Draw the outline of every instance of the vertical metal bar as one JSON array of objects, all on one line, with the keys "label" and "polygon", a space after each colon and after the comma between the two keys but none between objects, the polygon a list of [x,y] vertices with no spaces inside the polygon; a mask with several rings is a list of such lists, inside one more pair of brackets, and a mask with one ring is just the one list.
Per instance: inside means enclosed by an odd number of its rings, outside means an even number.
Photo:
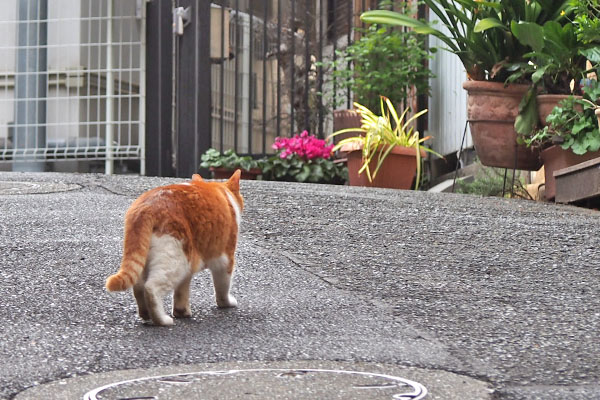
[{"label": "vertical metal bar", "polygon": [[[120,60],[120,66],[126,73],[128,85],[127,104],[127,118],[126,122],[121,115],[118,119],[120,124],[126,123],[128,135],[127,150],[128,153],[134,149],[133,133],[135,124],[132,111],[133,107],[133,101],[136,96],[134,94],[133,82],[134,66],[133,48],[134,44],[134,31],[133,27],[136,22],[134,19],[129,19],[129,43],[127,47],[129,48],[128,61],[128,65],[125,69],[124,61]],[[138,128],[138,133],[137,148],[139,145],[139,115],[138,118],[137,124]],[[142,16],[142,11],[140,8],[140,19]],[[138,92],[138,103],[139,101],[139,90]],[[141,30],[141,23],[140,25],[140,32]],[[120,88],[122,85],[120,82]]]},{"label": "vertical metal bar", "polygon": [[139,91],[139,100],[138,104],[139,108],[138,142],[140,149],[140,175],[146,175],[146,57],[147,55],[146,50],[147,42],[146,38],[147,32],[147,5],[146,1],[142,1],[142,15],[140,31],[140,62]]},{"label": "vertical metal bar", "polygon": [[[362,0],[362,7],[361,12],[367,11],[366,10],[366,0]],[[361,27],[363,30],[365,26],[364,22],[361,21]]]},{"label": "vertical metal bar", "polygon": [[220,24],[221,28],[220,37],[221,42],[220,43],[220,100],[219,106],[220,108],[219,129],[220,147],[220,151],[223,152],[224,150],[224,101],[225,93],[224,89],[225,71],[225,13],[226,1],[221,2]]},{"label": "vertical metal bar", "polygon": [[[172,67],[171,82],[171,124],[170,128],[171,134],[171,143],[172,153],[171,162],[174,173],[177,177],[178,154],[179,150],[179,143],[178,138],[179,132],[178,128],[179,124],[178,110],[177,106],[178,100],[178,80],[180,73],[180,64],[178,56],[180,52],[180,42],[175,32],[171,32],[171,37],[172,44],[171,53],[171,63]],[[175,9],[178,0],[171,0],[172,6],[171,12]]]},{"label": "vertical metal bar", "polygon": [[276,91],[277,95],[276,104],[276,120],[277,118],[276,127],[276,133],[279,137],[281,129],[281,72],[280,68],[281,62],[281,32],[282,28],[281,17],[282,19],[281,10],[281,0],[278,0],[277,5],[277,74],[277,86]]},{"label": "vertical metal bar", "polygon": [[[122,125],[123,90],[122,92],[123,72],[123,23],[124,19],[120,16],[117,18],[119,29],[118,41],[114,44],[117,49],[117,54],[118,54],[116,62],[117,76],[115,89],[116,91],[114,94],[116,98],[116,115],[114,121],[116,125],[116,136],[113,140],[117,142],[117,152],[121,144],[122,131],[123,123]],[[122,9],[121,9],[116,10],[117,16]],[[111,64],[111,70],[113,69]]]},{"label": "vertical metal bar", "polygon": [[[347,14],[347,24],[348,28],[347,37],[347,45],[349,46],[352,42],[352,17],[353,1],[351,0],[349,2]],[[351,91],[349,87],[347,89],[347,108],[350,109],[351,105]],[[351,67],[351,63],[352,62],[348,61],[347,68],[350,69]]]},{"label": "vertical metal bar", "polygon": [[[86,85],[85,94],[86,92],[86,102],[85,100],[86,108],[86,139],[87,143],[91,143],[90,137],[91,121],[91,77],[92,63],[91,59],[92,29],[92,0],[88,0],[87,9],[89,13],[85,16],[87,25],[87,34],[86,43],[88,44],[87,49],[87,71],[82,71],[82,75],[85,79]],[[99,142],[95,142],[96,148],[101,145]],[[58,94],[58,87],[57,89],[57,96]]]},{"label": "vertical metal bar", "polygon": [[249,88],[248,111],[248,149],[250,154],[253,154],[253,150],[252,146],[253,142],[253,110],[254,106],[255,86],[255,80],[253,77],[253,68],[254,46],[254,31],[253,20],[254,18],[252,8],[250,8],[249,11]]},{"label": "vertical metal bar", "polygon": [[[336,27],[334,22],[332,25],[327,27],[329,33],[330,29],[332,33],[332,45],[333,51],[332,55],[333,63],[333,71],[334,75],[337,70],[336,64],[335,63],[337,59],[337,42]],[[337,79],[334,77],[333,82],[333,105],[335,109],[337,106]],[[336,4],[337,0],[332,0],[333,9],[336,10]],[[328,10],[329,14],[333,10]]]},{"label": "vertical metal bar", "polygon": [[292,0],[291,9],[291,22],[292,26],[288,27],[291,34],[290,71],[290,138],[294,133],[294,115],[295,93],[295,34],[296,26],[295,28],[296,18],[296,0]]},{"label": "vertical metal bar", "polygon": [[[321,64],[319,64],[318,71],[318,132],[318,137],[323,138],[324,136],[324,116],[323,93],[323,68]],[[323,29],[324,0],[319,0],[318,27],[318,59],[319,63],[323,63],[323,39],[324,41]]]},{"label": "vertical metal bar", "polygon": [[263,62],[262,81],[262,140],[262,155],[266,154],[267,121],[267,113],[266,115],[267,107],[267,65],[268,43],[267,27],[268,9],[269,1],[264,1],[263,4],[263,53],[262,58]]},{"label": "vertical metal bar", "polygon": [[240,46],[240,42],[243,36],[243,29],[240,35],[240,24],[241,19],[239,15],[239,0],[235,0],[235,45],[234,68],[235,73],[234,88],[234,151],[238,153],[238,136],[240,133],[238,122],[239,124],[239,118],[238,114],[239,110],[239,68]]},{"label": "vertical metal bar", "polygon": [[454,176],[451,193],[452,192],[454,194],[456,181],[458,177],[458,172],[460,164],[466,136],[467,131],[467,127],[469,122],[470,121],[466,120],[465,123],[463,134],[459,151],[457,157],[457,161],[456,163]]},{"label": "vertical metal bar", "polygon": [[106,175],[113,175],[113,156],[112,152],[113,132],[113,106],[114,84],[114,78],[112,54],[112,20],[113,0],[108,0],[107,7],[107,22],[106,63],[106,127],[105,131],[106,139],[106,149],[105,172]]},{"label": "vertical metal bar", "polygon": [[[140,80],[140,95],[145,105],[139,104],[146,118],[140,118],[144,125],[142,132],[145,142],[143,149],[146,160],[146,174],[153,176],[173,176],[172,117],[172,97],[173,79],[169,79],[173,74],[173,60],[172,5],[171,1],[164,1],[143,2],[146,6],[146,34],[141,37],[146,41],[144,46],[146,55],[141,60],[144,66]],[[145,97],[141,92],[144,87]]]},{"label": "vertical metal bar", "polygon": [[[303,95],[304,109],[304,130],[311,130],[310,121],[310,114],[311,112],[309,102],[309,96],[310,86],[309,76],[311,63],[310,56],[310,38],[311,30],[310,5],[311,0],[306,0],[305,3],[305,62],[304,92]],[[314,131],[309,133],[314,134]]]},{"label": "vertical metal bar", "polygon": [[[103,30],[102,28],[103,22],[102,16],[103,14],[103,1],[98,1],[98,14],[98,19],[96,20],[98,25],[97,68],[96,72],[97,76],[96,83],[97,92],[96,107],[96,133],[97,143],[100,144],[102,134],[101,133],[101,108],[103,95],[102,94],[102,90],[103,86],[102,81],[102,71],[103,73],[102,64],[103,44],[101,39]],[[104,158],[106,155],[104,151],[104,153]]]},{"label": "vertical metal bar", "polygon": [[212,146],[211,119],[211,90],[205,90],[211,86],[210,33],[210,1],[179,0],[182,7],[190,7],[191,13],[190,21],[182,36],[179,36],[179,60],[177,78],[177,114],[178,124],[177,163],[176,174],[180,177],[189,177],[199,169],[200,155]]}]

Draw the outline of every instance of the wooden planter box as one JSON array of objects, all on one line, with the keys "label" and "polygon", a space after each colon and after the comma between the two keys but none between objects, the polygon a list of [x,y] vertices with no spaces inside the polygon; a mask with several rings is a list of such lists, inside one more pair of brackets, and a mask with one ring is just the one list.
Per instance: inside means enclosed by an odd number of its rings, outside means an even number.
[{"label": "wooden planter box", "polygon": [[[224,168],[216,168],[212,167],[208,169],[212,172],[213,179],[224,180],[229,179],[235,170],[232,170]],[[241,179],[252,180],[256,180],[258,175],[259,175],[263,172],[259,169],[252,169],[248,171],[241,169]]]},{"label": "wooden planter box", "polygon": [[556,182],[556,194],[555,201],[559,203],[570,203],[600,196],[600,156],[579,164],[574,165],[570,167],[564,168],[554,172],[554,178]]}]

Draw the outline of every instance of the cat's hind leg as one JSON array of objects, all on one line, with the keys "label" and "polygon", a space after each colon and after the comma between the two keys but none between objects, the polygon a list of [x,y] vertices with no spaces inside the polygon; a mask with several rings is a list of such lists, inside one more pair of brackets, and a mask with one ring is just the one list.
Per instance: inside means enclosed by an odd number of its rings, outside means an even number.
[{"label": "cat's hind leg", "polygon": [[157,236],[153,235],[147,261],[147,277],[144,286],[144,295],[148,311],[153,322],[157,325],[173,325],[173,319],[166,314],[163,305],[163,300],[166,295],[171,292],[182,283],[185,279],[191,275],[191,268],[183,249],[181,241],[169,235]]},{"label": "cat's hind leg", "polygon": [[190,286],[192,275],[187,276],[175,289],[173,297],[173,316],[177,318],[187,318],[191,317],[191,309],[189,299]]},{"label": "cat's hind leg", "polygon": [[146,320],[144,321],[150,320],[150,315],[147,308],[146,303],[144,291],[144,281],[141,277],[133,287],[133,292],[138,308],[138,313],[141,319]]},{"label": "cat's hind leg", "polygon": [[222,308],[233,307],[237,307],[237,300],[230,293],[233,274],[234,260],[225,255],[219,257],[210,261],[207,265],[208,268],[211,272],[213,280],[216,302],[218,307]]}]

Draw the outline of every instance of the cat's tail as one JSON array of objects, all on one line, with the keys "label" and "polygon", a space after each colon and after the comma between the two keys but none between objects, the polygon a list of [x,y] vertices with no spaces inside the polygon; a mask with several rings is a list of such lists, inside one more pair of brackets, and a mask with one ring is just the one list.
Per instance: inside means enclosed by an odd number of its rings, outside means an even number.
[{"label": "cat's tail", "polygon": [[146,263],[147,256],[150,246],[151,238],[153,230],[153,222],[151,218],[147,217],[142,213],[134,213],[126,216],[125,225],[125,231],[123,257],[119,271],[106,279],[106,287],[108,291],[123,291],[131,287],[136,283],[143,271]]}]

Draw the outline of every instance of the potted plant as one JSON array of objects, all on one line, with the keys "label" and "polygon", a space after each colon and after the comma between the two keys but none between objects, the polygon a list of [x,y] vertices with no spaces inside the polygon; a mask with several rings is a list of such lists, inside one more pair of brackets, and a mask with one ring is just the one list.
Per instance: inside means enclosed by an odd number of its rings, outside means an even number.
[{"label": "potted plant", "polygon": [[[525,76],[530,77],[533,85],[530,90],[536,93],[539,88],[538,96],[530,96],[530,103],[521,105],[524,110],[515,126],[519,134],[530,134],[538,121],[534,113],[536,100],[539,120],[542,124],[554,106],[569,95],[582,95],[581,83],[586,76],[588,65],[593,68],[600,60],[600,40],[595,39],[589,34],[585,32],[589,29],[585,23],[570,23],[568,15],[574,15],[576,20],[581,21],[584,17],[574,4],[586,2],[590,0],[571,0],[569,9],[561,11],[562,19],[561,23],[555,20],[546,21],[543,25],[536,22],[520,22],[512,21],[508,27],[496,19],[488,18],[479,22],[476,28],[481,30],[492,29],[509,30],[523,44],[529,46],[532,50],[525,55],[525,61],[509,64],[508,68],[513,72],[508,80],[512,81]],[[592,17],[583,19],[589,22]]]},{"label": "potted plant", "polygon": [[593,158],[600,157],[600,135],[598,114],[600,114],[600,108],[596,103],[600,95],[600,86],[596,80],[590,80],[583,90],[583,98],[577,98],[571,96],[561,101],[552,111],[547,118],[548,125],[536,131],[534,135],[525,139],[526,144],[538,146],[544,149],[540,154],[544,164],[545,184],[545,197],[549,200],[554,199],[556,190],[554,172],[561,169],[584,162]]},{"label": "potted plant", "polygon": [[448,33],[435,29],[433,25],[416,19],[409,15],[385,10],[367,11],[360,16],[366,23],[381,23],[411,27],[417,33],[434,35],[444,43],[449,51],[457,54],[466,70],[468,79],[463,86],[468,92],[469,96],[467,112],[476,151],[482,163],[489,166],[534,170],[539,168],[540,164],[536,150],[517,143],[517,134],[514,127],[520,114],[520,121],[525,127],[532,118],[537,121],[537,109],[535,105],[536,92],[532,88],[531,76],[524,74],[514,76],[511,84],[506,81],[514,73],[513,66],[527,62],[527,54],[532,50],[529,45],[518,40],[511,28],[514,23],[534,23],[541,25],[548,21],[557,21],[564,18],[563,12],[567,7],[568,1],[534,0],[525,2],[521,0],[495,1],[476,1],[424,0],[424,2],[446,28]]},{"label": "potted plant", "polygon": [[[351,90],[355,100],[369,109],[377,109],[379,105],[379,95],[384,92],[398,109],[411,108],[418,94],[430,95],[429,79],[433,77],[432,71],[424,67],[431,55],[424,44],[424,38],[410,31],[373,24],[365,29],[357,29],[361,36],[345,48],[336,52],[336,59],[327,65],[338,88]],[[360,126],[360,117],[355,110],[335,110],[334,115],[334,131]],[[353,135],[357,133],[349,131],[346,135]],[[342,136],[335,139],[340,140]],[[402,3],[407,7],[407,3]]]},{"label": "potted plant", "polygon": [[261,179],[268,180],[300,182],[338,184],[344,184],[347,179],[347,168],[341,163],[337,163],[331,159],[331,152],[333,145],[304,131],[300,134],[290,138],[284,138],[278,137],[272,147],[277,153],[260,161],[262,172]]},{"label": "potted plant", "polygon": [[254,159],[250,156],[238,156],[233,149],[229,149],[222,154],[217,150],[213,148],[209,148],[201,157],[201,162],[200,167],[207,168],[211,171],[213,179],[228,179],[236,169],[241,169],[242,173],[241,178],[254,180],[261,174],[260,163],[259,161]]},{"label": "potted plant", "polygon": [[[402,189],[410,189],[416,174],[415,188],[419,187],[421,172],[421,161],[427,152],[438,154],[421,144],[431,137],[419,138],[419,132],[413,129],[412,122],[428,111],[424,110],[407,119],[408,108],[399,117],[390,99],[380,95],[380,103],[381,115],[377,115],[366,107],[358,103],[353,103],[361,117],[361,126],[358,130],[360,134],[341,140],[331,151],[340,150],[348,152],[348,172],[350,185],[380,187]],[[331,137],[342,134],[351,129],[334,132]]]}]

